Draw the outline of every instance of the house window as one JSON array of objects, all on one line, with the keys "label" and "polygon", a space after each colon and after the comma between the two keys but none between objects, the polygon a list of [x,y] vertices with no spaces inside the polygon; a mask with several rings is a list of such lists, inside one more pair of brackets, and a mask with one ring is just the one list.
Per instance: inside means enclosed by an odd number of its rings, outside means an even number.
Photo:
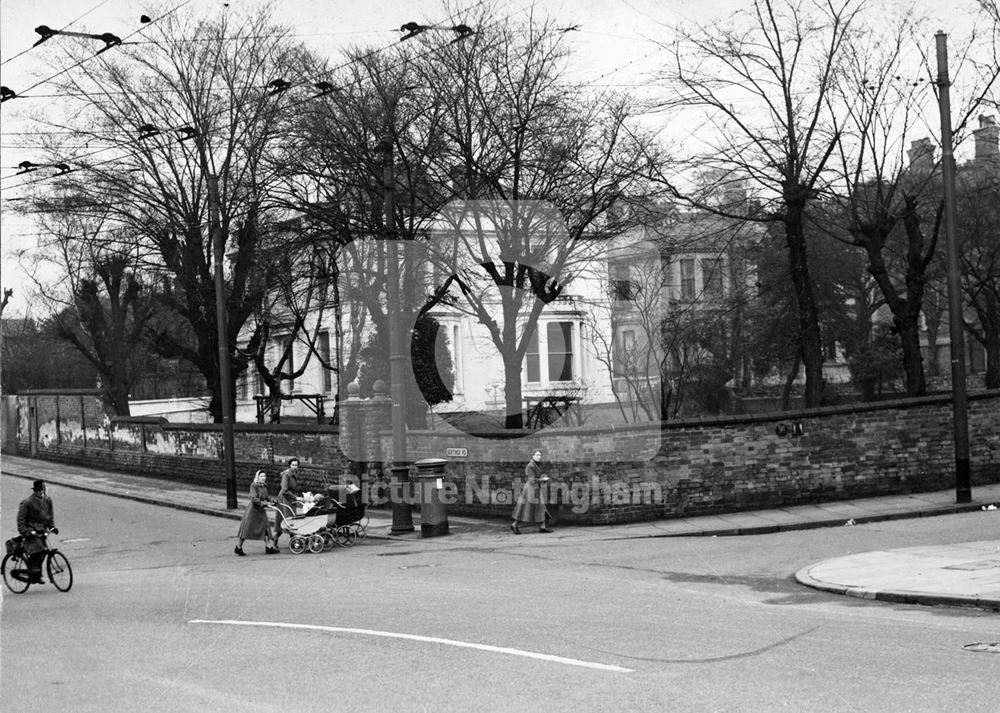
[{"label": "house window", "polygon": [[547,324],[548,350],[548,377],[550,381],[571,381],[573,377],[573,369],[572,322],[555,322]]},{"label": "house window", "polygon": [[455,324],[451,326],[450,343],[454,377],[454,388],[457,393],[463,391],[464,379],[462,364],[462,358],[459,325]]},{"label": "house window", "polygon": [[248,368],[240,373],[237,380],[237,400],[245,400],[249,398],[249,365]]},{"label": "house window", "polygon": [[703,284],[703,294],[706,299],[720,300],[723,296],[724,285],[723,278],[723,269],[722,260],[715,258],[710,259],[702,259],[701,265]]},{"label": "house window", "polygon": [[573,355],[574,357],[573,340],[574,326],[572,322],[550,322],[544,325],[544,332],[540,325],[529,339],[525,355],[526,381],[530,383],[542,383],[542,373],[546,375],[547,382],[572,381],[574,377]]},{"label": "house window", "polygon": [[637,285],[630,278],[628,265],[621,264],[611,265],[610,290],[612,298],[616,301],[635,301],[637,294]]},{"label": "house window", "polygon": [[537,383],[541,381],[540,370],[539,343],[537,325],[529,338],[528,345],[526,350],[525,359],[527,375],[527,381],[531,383]]},{"label": "house window", "polygon": [[680,273],[680,295],[681,299],[690,300],[695,298],[695,262],[693,258],[684,258],[679,261]]},{"label": "house window", "polygon": [[321,377],[322,393],[328,393],[332,391],[332,370],[330,360],[330,339],[328,331],[323,331],[318,334],[317,351]]},{"label": "house window", "polygon": [[625,368],[630,362],[635,349],[635,330],[631,329],[626,329],[621,332],[617,343],[616,366],[619,370]]}]

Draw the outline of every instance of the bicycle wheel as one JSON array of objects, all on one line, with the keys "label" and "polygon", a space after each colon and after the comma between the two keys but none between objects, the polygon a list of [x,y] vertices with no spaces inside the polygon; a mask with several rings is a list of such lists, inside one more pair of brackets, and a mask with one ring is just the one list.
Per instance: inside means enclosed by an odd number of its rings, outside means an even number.
[{"label": "bicycle wheel", "polygon": [[60,592],[68,592],[72,586],[73,580],[73,575],[72,570],[67,558],[61,552],[53,550],[48,554],[46,563],[49,580]]},{"label": "bicycle wheel", "polygon": [[314,534],[309,537],[308,542],[308,548],[310,552],[316,554],[321,553],[324,549],[324,537],[319,534]]},{"label": "bicycle wheel", "polygon": [[290,551],[294,554],[301,554],[305,552],[307,546],[307,542],[306,538],[297,535],[290,538],[289,547]]},{"label": "bicycle wheel", "polygon": [[23,593],[30,587],[27,560],[22,554],[15,553],[6,555],[0,565],[4,582],[8,589],[14,593]]}]

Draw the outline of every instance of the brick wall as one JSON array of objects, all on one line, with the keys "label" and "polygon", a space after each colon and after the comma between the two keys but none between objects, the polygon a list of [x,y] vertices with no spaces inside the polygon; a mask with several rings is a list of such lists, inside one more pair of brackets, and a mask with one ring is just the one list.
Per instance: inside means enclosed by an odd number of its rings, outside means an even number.
[{"label": "brick wall", "polygon": [[[225,486],[225,475],[222,456],[222,428],[215,424],[175,424],[153,417],[107,417],[96,394],[35,392],[20,396],[18,400],[19,418],[17,453],[22,455],[185,482]],[[293,456],[301,460],[300,476],[306,490],[318,490],[327,482],[337,481],[351,466],[340,452],[338,429],[327,426],[313,426],[236,424],[234,428],[234,452],[237,486],[241,492],[247,489],[255,471],[263,467],[272,478],[285,468],[288,459]]]},{"label": "brick wall", "polygon": [[[561,520],[584,524],[613,523],[801,504],[875,495],[954,488],[954,461],[951,404],[946,396],[914,399],[793,412],[777,415],[732,417],[610,429],[550,429],[517,435],[518,459],[500,456],[511,445],[458,432],[429,431],[408,433],[408,459],[445,457],[447,447],[464,446],[469,455],[450,458],[443,478],[452,494],[450,513],[508,517],[530,453],[541,448],[552,480],[549,497],[559,503]],[[221,426],[213,424],[171,424],[155,418],[106,418],[95,395],[38,393],[19,396],[18,454],[204,484],[224,485]],[[332,426],[277,424],[235,424],[234,443],[238,488],[244,491],[258,466],[276,477],[290,456],[300,457],[307,490],[349,475],[359,475],[341,449],[364,454],[368,470],[359,476],[374,485],[389,480],[386,464],[392,451],[391,433],[383,430],[389,416],[387,399],[350,400],[341,405],[344,436]],[[1000,390],[969,395],[970,460],[973,484],[1000,482]],[[613,455],[651,452],[649,459]]]},{"label": "brick wall", "polygon": [[[455,492],[451,512],[484,515],[508,515],[528,458],[537,447],[549,461],[543,469],[553,478],[549,499],[560,502],[560,519],[587,524],[624,522],[795,505],[877,495],[949,489],[956,485],[950,398],[938,396],[768,415],[667,422],[660,428],[544,430],[523,437],[521,462],[498,462],[496,442],[453,433],[423,432],[409,434],[408,455],[412,460],[443,456],[448,448],[463,444],[469,456],[449,459],[446,476]],[[1000,482],[1000,391],[969,395],[970,462],[973,485]],[[581,460],[580,456],[596,444],[615,453],[656,452],[653,458]],[[649,449],[649,439],[660,439],[659,448]],[[383,432],[384,449],[392,435]]]}]

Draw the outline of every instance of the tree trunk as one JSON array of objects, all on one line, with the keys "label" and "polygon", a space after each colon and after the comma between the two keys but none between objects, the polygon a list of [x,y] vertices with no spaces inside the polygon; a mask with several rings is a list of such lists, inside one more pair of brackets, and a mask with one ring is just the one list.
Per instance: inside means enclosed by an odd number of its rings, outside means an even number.
[{"label": "tree trunk", "polygon": [[130,416],[129,387],[121,382],[112,380],[107,383],[102,385],[102,398],[107,411],[117,416]]},{"label": "tree trunk", "polygon": [[912,310],[907,306],[902,317],[894,317],[894,324],[900,336],[904,370],[906,378],[906,392],[908,396],[923,396],[926,392],[926,382],[923,367],[922,353],[920,348],[918,315],[911,314]]},{"label": "tree trunk", "polygon": [[800,355],[805,371],[804,407],[811,408],[820,406],[822,401],[823,385],[823,357],[819,315],[808,267],[808,261],[802,219],[804,205],[788,202],[785,224],[791,276],[796,298],[799,333]]},{"label": "tree trunk", "polygon": [[801,366],[801,353],[797,351],[793,365],[788,374],[782,393],[781,407],[783,411],[788,411],[790,407],[790,402],[792,386]]},{"label": "tree trunk", "polygon": [[504,366],[505,398],[506,413],[504,429],[522,429],[524,424],[522,405],[521,362],[516,357],[515,350],[502,350]]}]

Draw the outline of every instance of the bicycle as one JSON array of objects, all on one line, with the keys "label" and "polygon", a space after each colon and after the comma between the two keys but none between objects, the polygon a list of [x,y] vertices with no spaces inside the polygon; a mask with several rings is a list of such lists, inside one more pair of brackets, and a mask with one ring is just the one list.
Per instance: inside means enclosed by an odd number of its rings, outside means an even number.
[{"label": "bicycle", "polygon": [[[28,564],[28,557],[23,550],[23,540],[20,536],[7,541],[7,553],[0,564],[0,570],[5,584],[11,592],[19,594],[25,592],[33,584],[43,583],[32,580]],[[61,592],[69,592],[73,582],[72,569],[66,556],[56,548],[49,548],[45,537],[53,530],[48,530],[42,537],[46,551],[44,557],[44,570],[48,575],[48,580]]]}]

